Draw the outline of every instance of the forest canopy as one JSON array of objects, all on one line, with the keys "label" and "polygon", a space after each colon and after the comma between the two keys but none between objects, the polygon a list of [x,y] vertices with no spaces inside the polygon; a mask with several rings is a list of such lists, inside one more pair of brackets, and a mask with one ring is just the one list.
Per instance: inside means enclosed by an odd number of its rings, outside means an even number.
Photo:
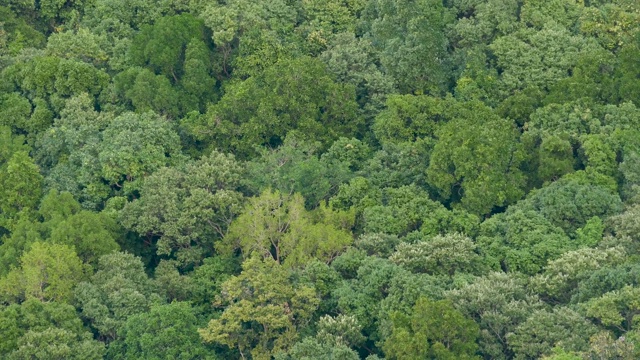
[{"label": "forest canopy", "polygon": [[536,359],[640,359],[640,2],[636,0],[55,0],[10,0],[0,6],[0,359],[183,359],[301,360]]}]

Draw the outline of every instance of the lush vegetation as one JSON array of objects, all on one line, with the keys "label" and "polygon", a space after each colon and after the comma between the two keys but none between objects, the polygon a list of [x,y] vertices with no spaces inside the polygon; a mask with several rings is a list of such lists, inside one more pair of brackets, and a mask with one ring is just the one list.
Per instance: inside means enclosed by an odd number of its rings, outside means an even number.
[{"label": "lush vegetation", "polygon": [[0,7],[0,359],[252,359],[256,360],[457,359],[640,359],[640,1],[621,0],[7,0]]}]

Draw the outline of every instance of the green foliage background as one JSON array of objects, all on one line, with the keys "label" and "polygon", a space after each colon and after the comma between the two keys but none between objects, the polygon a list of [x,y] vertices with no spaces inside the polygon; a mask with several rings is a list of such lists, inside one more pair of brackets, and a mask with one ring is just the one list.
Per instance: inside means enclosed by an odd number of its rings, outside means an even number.
[{"label": "green foliage background", "polygon": [[0,8],[0,359],[251,359],[260,360],[399,359],[640,359],[640,2],[633,0],[53,0],[6,0]]}]

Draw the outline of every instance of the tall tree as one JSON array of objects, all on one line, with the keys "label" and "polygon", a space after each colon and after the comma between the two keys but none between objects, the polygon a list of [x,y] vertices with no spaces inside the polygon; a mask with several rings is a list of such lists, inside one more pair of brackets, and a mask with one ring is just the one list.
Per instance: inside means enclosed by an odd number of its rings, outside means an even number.
[{"label": "tall tree", "polygon": [[267,190],[258,197],[251,199],[246,206],[243,213],[232,223],[224,240],[219,244],[218,249],[230,254],[235,249],[241,249],[244,258],[256,256],[271,260],[288,268],[297,268],[302,267],[313,259],[330,262],[350,245],[354,241],[349,230],[353,223],[353,213],[347,212],[335,211],[323,206],[312,212],[307,211],[304,206],[304,200],[299,194],[287,195]]},{"label": "tall tree", "polygon": [[270,359],[276,352],[288,350],[295,342],[298,336],[298,330],[308,322],[319,303],[319,299],[314,288],[303,283],[293,282],[289,271],[272,259],[261,259],[252,256],[243,263],[243,271],[240,275],[232,277],[223,284],[223,289],[216,304],[225,308],[220,317],[212,319],[206,327],[199,330],[204,341],[222,344],[238,351],[243,359],[250,357],[257,360]]}]

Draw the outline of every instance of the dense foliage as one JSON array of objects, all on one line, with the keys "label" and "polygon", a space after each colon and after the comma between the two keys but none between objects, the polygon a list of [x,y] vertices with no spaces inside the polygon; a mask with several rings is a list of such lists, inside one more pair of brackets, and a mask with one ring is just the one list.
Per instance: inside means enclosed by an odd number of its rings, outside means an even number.
[{"label": "dense foliage", "polygon": [[218,359],[291,360],[368,359],[640,359],[640,2],[636,0],[71,0],[10,0],[0,3],[0,359]]}]

